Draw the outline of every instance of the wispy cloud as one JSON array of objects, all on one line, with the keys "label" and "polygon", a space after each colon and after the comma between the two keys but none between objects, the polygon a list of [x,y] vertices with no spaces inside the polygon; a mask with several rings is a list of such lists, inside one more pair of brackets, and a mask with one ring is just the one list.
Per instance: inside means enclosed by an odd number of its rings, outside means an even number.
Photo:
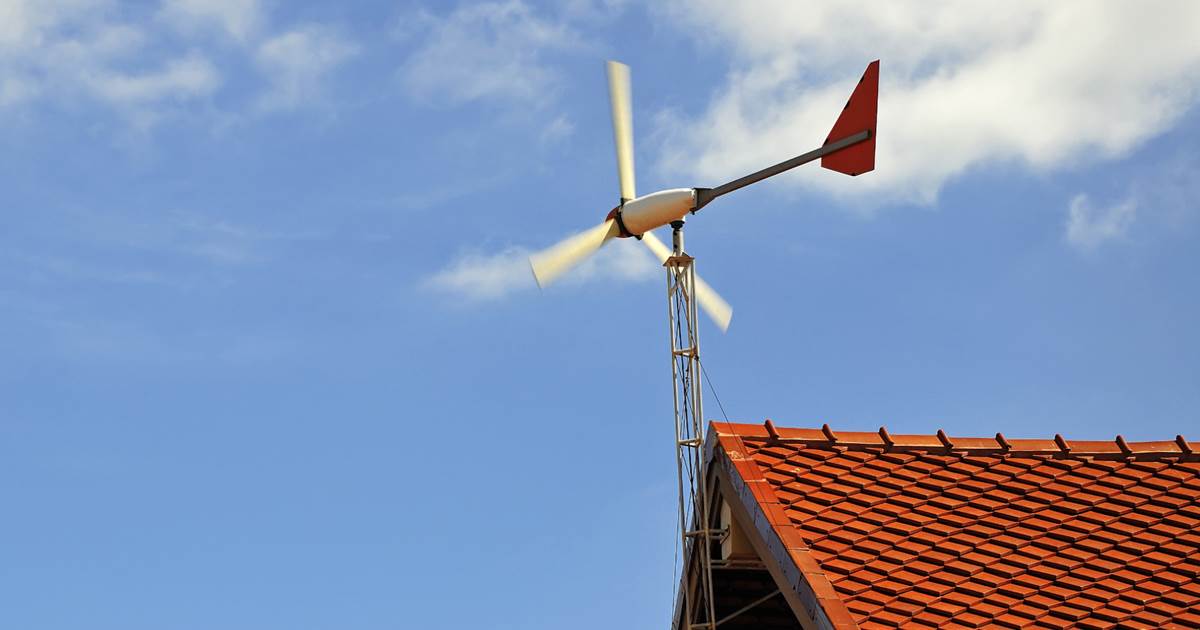
[{"label": "wispy cloud", "polygon": [[256,54],[256,64],[267,78],[270,88],[260,97],[259,106],[263,110],[282,109],[292,109],[319,97],[322,80],[334,69],[358,52],[358,47],[331,30],[317,25],[306,25],[266,40],[260,45]]},{"label": "wispy cloud", "polygon": [[1125,237],[1137,216],[1137,204],[1132,198],[1120,203],[1106,207],[1094,207],[1086,195],[1080,194],[1074,197],[1069,204],[1065,229],[1065,240],[1073,247],[1084,252],[1090,252],[1109,241]]},{"label": "wispy cloud", "polygon": [[39,353],[51,353],[78,361],[93,361],[107,364],[159,364],[177,366],[184,362],[210,362],[228,365],[251,365],[276,363],[303,350],[305,346],[301,341],[277,330],[253,329],[230,331],[197,327],[187,331],[167,330],[142,322],[58,309],[37,319],[31,328],[36,334]]},{"label": "wispy cloud", "polygon": [[565,23],[544,17],[519,0],[464,5],[444,17],[422,11],[404,17],[407,32],[421,31],[425,34],[399,70],[406,91],[416,100],[457,104],[483,100],[499,100],[527,107],[541,107],[551,103],[559,90],[563,77],[545,58],[549,53],[580,49],[583,38]]},{"label": "wispy cloud", "polygon": [[181,57],[169,60],[161,69],[139,74],[102,71],[87,77],[87,83],[98,97],[116,105],[133,106],[170,100],[183,100],[210,95],[220,84],[220,75],[212,63],[198,53],[193,52]]},{"label": "wispy cloud", "polygon": [[1131,197],[1135,198],[1147,219],[1151,215],[1165,228],[1178,234],[1185,227],[1200,218],[1200,206],[1196,201],[1200,196],[1200,157],[1186,145],[1182,150],[1162,157],[1150,170],[1134,180],[1131,186]]},{"label": "wispy cloud", "polygon": [[[445,268],[426,278],[422,285],[427,289],[475,301],[499,300],[513,294],[537,288],[528,261],[531,250],[514,246],[494,254],[469,253],[462,255]],[[563,277],[559,284],[570,287],[595,282],[615,282],[642,281],[656,277],[661,268],[639,244],[632,240],[626,239],[611,242],[589,259]]]},{"label": "wispy cloud", "polygon": [[266,20],[265,12],[261,3],[257,0],[165,0],[159,12],[159,18],[186,34],[194,34],[210,30],[215,30],[239,42],[246,42],[261,31]]},{"label": "wispy cloud", "polygon": [[461,256],[446,268],[429,277],[425,283],[426,287],[468,298],[479,300],[498,299],[514,292],[532,288],[533,284],[528,258],[530,251],[524,248],[512,247],[495,254],[470,253]]},{"label": "wispy cloud", "polygon": [[281,232],[194,212],[103,212],[76,210],[52,215],[44,221],[24,221],[0,248],[0,309],[8,315],[7,324],[29,332],[30,338],[19,341],[21,346],[39,354],[52,353],[83,359],[142,361],[216,360],[233,363],[252,363],[277,357],[300,346],[276,329],[222,332],[201,321],[191,322],[187,332],[173,324],[165,326],[151,314],[127,308],[129,300],[151,303],[194,299],[245,281],[247,273],[287,258],[297,242],[327,238],[316,232]]},{"label": "wispy cloud", "polygon": [[540,141],[544,144],[554,144],[570,137],[574,132],[575,128],[574,124],[569,117],[564,114],[556,117],[548,124],[544,127],[539,136]]},{"label": "wispy cloud", "polygon": [[413,189],[404,187],[400,193],[371,201],[400,211],[423,211],[444,206],[498,187],[514,177],[514,172],[510,169],[501,169],[488,173],[469,173],[468,177],[457,177],[437,185],[428,185]]},{"label": "wispy cloud", "polygon": [[268,261],[287,243],[318,238],[317,234],[273,232],[191,212],[115,213],[77,211],[70,214],[67,220],[53,227],[53,238],[62,240],[57,247],[12,247],[4,254],[16,264],[5,267],[10,275],[22,269],[31,277],[57,281],[186,287],[206,275],[221,274],[243,267]]},{"label": "wispy cloud", "polygon": [[156,55],[161,61],[148,63],[144,57],[151,38],[145,27],[112,20],[110,3],[101,0],[52,3],[38,3],[21,0],[6,0],[0,13],[0,70],[5,77],[0,88],[0,104],[10,106],[35,102],[40,99],[55,98],[74,101],[82,97],[110,105],[133,119],[145,120],[148,114],[165,107],[210,96],[220,84],[221,76],[207,56],[196,50],[161,51]]},{"label": "wispy cloud", "polygon": [[1187,1],[1144,4],[1079,2],[1009,2],[981,11],[978,6],[956,3],[892,2],[882,6],[870,4],[771,2],[742,4],[713,0],[672,2],[666,16],[682,29],[705,31],[705,41],[733,52],[732,69],[700,115],[666,114],[661,119],[665,171],[689,173],[703,182],[721,182],[820,144],[868,60],[882,58],[877,172],[854,180],[818,169],[805,169],[779,179],[782,184],[897,201],[933,202],[944,183],[970,169],[1008,161],[1039,172],[1119,156],[1174,125],[1200,94],[1200,43],[1194,28],[1200,21],[1200,4]]},{"label": "wispy cloud", "polygon": [[92,227],[91,239],[117,247],[191,257],[211,266],[231,267],[261,262],[271,257],[273,248],[282,243],[311,240],[322,237],[314,232],[278,232],[236,223],[229,220],[192,212],[174,211],[138,219],[128,218],[120,220],[109,218],[97,220],[105,227]]},{"label": "wispy cloud", "polygon": [[238,75],[246,67],[258,70],[264,84],[258,94],[235,100],[232,107],[261,112],[292,109],[321,100],[321,87],[332,71],[356,52],[358,47],[339,36],[331,26],[306,23],[285,28],[273,28],[263,4],[256,0],[163,0],[153,20],[128,21],[114,0],[69,0],[53,2],[26,0],[0,0],[0,107],[32,106],[49,101],[69,104],[74,109],[87,102],[105,106],[140,128],[147,129],[176,114],[210,111],[228,75]]},{"label": "wispy cloud", "polygon": [[97,264],[93,261],[83,261],[79,259],[49,254],[33,254],[10,250],[2,254],[3,258],[22,271],[25,280],[54,279],[68,279],[74,281],[94,283],[128,285],[169,284],[160,272],[154,270],[122,267]]}]

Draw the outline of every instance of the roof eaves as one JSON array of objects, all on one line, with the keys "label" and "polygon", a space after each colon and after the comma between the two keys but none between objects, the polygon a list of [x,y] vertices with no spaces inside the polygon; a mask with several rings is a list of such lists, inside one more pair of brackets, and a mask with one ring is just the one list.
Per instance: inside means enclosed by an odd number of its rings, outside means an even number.
[{"label": "roof eaves", "polygon": [[767,553],[761,554],[764,562],[773,563],[791,592],[786,594],[790,604],[798,600],[804,611],[806,626],[826,630],[858,630],[858,625],[783,510],[774,491],[757,464],[750,458],[740,437],[728,427],[723,431],[718,423],[714,423],[709,432],[708,459],[711,469],[715,470],[719,481],[728,484],[725,492],[736,511],[744,513],[753,533],[766,548]]}]

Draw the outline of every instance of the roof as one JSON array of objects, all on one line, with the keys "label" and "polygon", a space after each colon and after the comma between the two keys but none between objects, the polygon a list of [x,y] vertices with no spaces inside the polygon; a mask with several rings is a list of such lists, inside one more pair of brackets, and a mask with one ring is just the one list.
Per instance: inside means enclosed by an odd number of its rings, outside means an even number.
[{"label": "roof", "polygon": [[1134,627],[1200,627],[1200,444],[1182,439],[1154,442],[1043,440],[950,437],[940,430],[936,435],[890,435],[883,427],[876,433],[777,428],[769,420],[761,425],[714,422],[709,439],[711,461],[727,475],[775,559],[800,576],[809,600],[821,608],[811,614],[817,627],[848,628],[936,627],[1089,628]]}]

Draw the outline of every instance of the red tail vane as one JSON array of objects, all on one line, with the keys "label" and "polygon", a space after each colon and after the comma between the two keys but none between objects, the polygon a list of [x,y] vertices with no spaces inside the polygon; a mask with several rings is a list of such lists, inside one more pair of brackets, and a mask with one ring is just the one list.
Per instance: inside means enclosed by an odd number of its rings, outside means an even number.
[{"label": "red tail vane", "polygon": [[877,119],[879,59],[869,64],[832,129],[825,142],[826,145],[863,131],[871,132],[868,139],[822,157],[821,162],[822,167],[853,176],[873,170],[875,163],[876,129]]}]

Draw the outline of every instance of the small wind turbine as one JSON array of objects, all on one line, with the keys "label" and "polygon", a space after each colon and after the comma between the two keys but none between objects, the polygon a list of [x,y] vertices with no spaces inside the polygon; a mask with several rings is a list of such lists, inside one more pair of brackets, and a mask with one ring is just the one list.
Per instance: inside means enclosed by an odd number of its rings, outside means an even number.
[{"label": "small wind turbine", "polygon": [[[661,226],[683,221],[688,213],[695,213],[718,197],[819,158],[823,167],[853,176],[873,170],[874,163],[879,61],[870,63],[822,147],[714,188],[680,188],[663,190],[638,197],[635,188],[630,75],[628,66],[614,61],[607,62],[610,99],[620,190],[620,201],[600,225],[572,236],[530,257],[531,268],[539,286],[545,287],[614,238],[634,237],[646,244],[661,262],[665,263],[673,252],[650,231]],[[733,316],[731,306],[698,276],[695,280],[695,301],[724,332]]]},{"label": "small wind turbine", "polygon": [[[669,189],[638,197],[635,192],[629,69],[624,64],[608,61],[608,75],[621,200],[600,225],[569,238],[529,258],[537,282],[543,287],[614,238],[635,237],[647,245],[666,267],[674,400],[676,457],[679,491],[679,516],[684,568],[677,601],[674,628],[715,630],[720,621],[716,617],[711,549],[722,534],[712,517],[705,470],[703,404],[696,306],[705,311],[724,332],[732,316],[731,306],[695,274],[694,258],[684,253],[682,231],[686,214],[694,213],[722,195],[820,158],[823,167],[854,176],[874,169],[879,60],[870,63],[822,147],[714,188]],[[669,224],[673,227],[672,249],[668,249],[650,230]]]}]

